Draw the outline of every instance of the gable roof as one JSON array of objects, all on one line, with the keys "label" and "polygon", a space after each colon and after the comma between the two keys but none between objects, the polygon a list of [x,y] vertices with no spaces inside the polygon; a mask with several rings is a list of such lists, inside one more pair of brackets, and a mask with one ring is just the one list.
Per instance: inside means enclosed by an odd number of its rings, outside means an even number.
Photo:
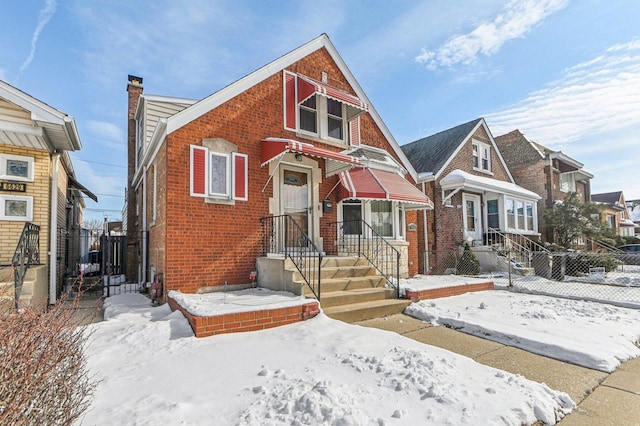
[{"label": "gable roof", "polygon": [[613,205],[620,202],[622,194],[622,191],[618,191],[614,192],[596,194],[592,194],[590,199],[594,202],[604,203],[608,204]]},{"label": "gable roof", "polygon": [[435,175],[443,168],[448,159],[452,157],[459,147],[472,133],[483,119],[479,118],[407,144],[401,147],[418,173],[427,173],[431,172]]},{"label": "gable roof", "polygon": [[314,39],[275,60],[172,116],[160,120],[159,125],[151,140],[149,148],[146,152],[143,161],[147,161],[147,156],[157,151],[153,146],[162,142],[167,135],[177,130],[254,86],[286,68],[321,48],[325,48],[359,98],[369,106],[368,112],[385,137],[405,168],[416,181],[418,175],[397,142],[375,109],[359,84],[339,54],[327,35],[323,33]]},{"label": "gable roof", "polygon": [[3,121],[0,127],[0,140],[19,140],[20,146],[30,147],[41,149],[68,151],[80,150],[82,147],[74,118],[54,108],[1,80],[0,81],[0,98],[28,113],[30,118],[35,126],[20,123]]},{"label": "gable roof", "polygon": [[471,138],[478,128],[483,127],[498,158],[505,170],[510,182],[514,183],[513,178],[499,150],[484,118],[479,118],[402,146],[403,151],[411,161],[414,168],[421,174],[425,173],[432,174],[437,180],[449,164],[462,148],[465,142]]}]

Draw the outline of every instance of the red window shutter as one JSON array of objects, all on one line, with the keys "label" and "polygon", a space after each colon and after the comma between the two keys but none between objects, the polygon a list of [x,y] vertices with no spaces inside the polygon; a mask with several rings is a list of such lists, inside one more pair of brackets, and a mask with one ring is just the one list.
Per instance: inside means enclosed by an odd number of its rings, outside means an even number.
[{"label": "red window shutter", "polygon": [[208,183],[208,169],[207,164],[208,154],[208,149],[200,146],[190,145],[190,195],[197,197],[206,197],[208,194],[207,181]]},{"label": "red window shutter", "polygon": [[288,130],[296,131],[296,111],[297,107],[296,98],[296,82],[297,78],[295,74],[284,71],[284,127]]},{"label": "red window shutter", "polygon": [[232,153],[233,175],[233,199],[241,201],[248,201],[248,157],[246,154]]},{"label": "red window shutter", "polygon": [[360,116],[359,116],[349,122],[350,137],[351,145],[354,146],[360,146]]}]

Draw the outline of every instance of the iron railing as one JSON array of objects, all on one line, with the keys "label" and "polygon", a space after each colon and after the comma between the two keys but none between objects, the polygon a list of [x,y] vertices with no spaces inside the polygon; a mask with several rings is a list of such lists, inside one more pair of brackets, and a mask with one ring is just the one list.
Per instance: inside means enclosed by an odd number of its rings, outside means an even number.
[{"label": "iron railing", "polygon": [[320,300],[321,290],[321,270],[323,254],[295,220],[289,215],[281,215],[264,217],[260,219],[262,227],[262,249],[263,255],[272,254],[281,254],[292,261],[298,271],[317,299]]},{"label": "iron railing", "polygon": [[498,252],[508,252],[512,260],[520,264],[526,268],[531,268],[533,263],[534,252],[550,252],[544,246],[522,234],[512,233],[507,234],[491,227],[485,236],[486,244],[496,248]]},{"label": "iron railing", "polygon": [[40,264],[39,243],[39,238],[40,226],[30,223],[25,223],[22,233],[15,250],[12,260],[12,265],[14,276],[14,286],[15,308],[18,309],[19,305],[19,300],[25,275],[31,264]]},{"label": "iron railing", "polygon": [[333,249],[336,255],[361,256],[366,258],[387,280],[390,285],[396,288],[397,297],[400,298],[400,263],[401,253],[364,220],[349,220],[351,221],[333,222],[329,223],[329,228],[335,239],[336,243]]}]

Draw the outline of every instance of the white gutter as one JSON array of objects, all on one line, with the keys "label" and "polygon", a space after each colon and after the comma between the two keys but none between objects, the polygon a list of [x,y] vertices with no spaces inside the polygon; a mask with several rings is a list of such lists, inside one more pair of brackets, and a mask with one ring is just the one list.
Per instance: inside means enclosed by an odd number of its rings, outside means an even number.
[{"label": "white gutter", "polygon": [[[424,234],[425,256],[425,268],[424,273],[425,275],[429,273],[429,249],[427,217],[427,209],[423,209],[423,222]],[[422,191],[426,196],[426,180],[422,179]],[[420,175],[418,177],[420,180]]]},{"label": "white gutter", "polygon": [[[142,282],[146,287],[147,279],[146,275],[147,267],[147,255],[148,249],[147,249],[149,242],[148,243],[147,224],[147,181],[146,177],[147,173],[147,166],[143,164],[142,168],[144,171],[143,176],[142,174],[144,180],[143,184],[142,211],[142,229],[144,234],[140,235],[142,244],[142,269],[141,274]],[[145,235],[144,239],[141,235]]]},{"label": "white gutter", "polygon": [[58,197],[58,178],[60,153],[54,153],[52,156],[52,172],[51,189],[50,222],[49,265],[49,304],[55,304],[57,300],[57,233],[58,215],[57,211]]}]

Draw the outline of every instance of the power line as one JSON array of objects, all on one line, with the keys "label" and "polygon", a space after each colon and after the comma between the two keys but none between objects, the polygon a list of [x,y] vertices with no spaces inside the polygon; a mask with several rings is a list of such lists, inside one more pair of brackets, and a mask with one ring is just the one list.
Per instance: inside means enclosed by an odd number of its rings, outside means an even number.
[{"label": "power line", "polygon": [[76,158],[78,157],[71,157],[72,160],[76,160],[88,163],[98,164],[103,165],[121,168],[127,168],[127,166],[124,166],[106,163],[92,161]]}]

